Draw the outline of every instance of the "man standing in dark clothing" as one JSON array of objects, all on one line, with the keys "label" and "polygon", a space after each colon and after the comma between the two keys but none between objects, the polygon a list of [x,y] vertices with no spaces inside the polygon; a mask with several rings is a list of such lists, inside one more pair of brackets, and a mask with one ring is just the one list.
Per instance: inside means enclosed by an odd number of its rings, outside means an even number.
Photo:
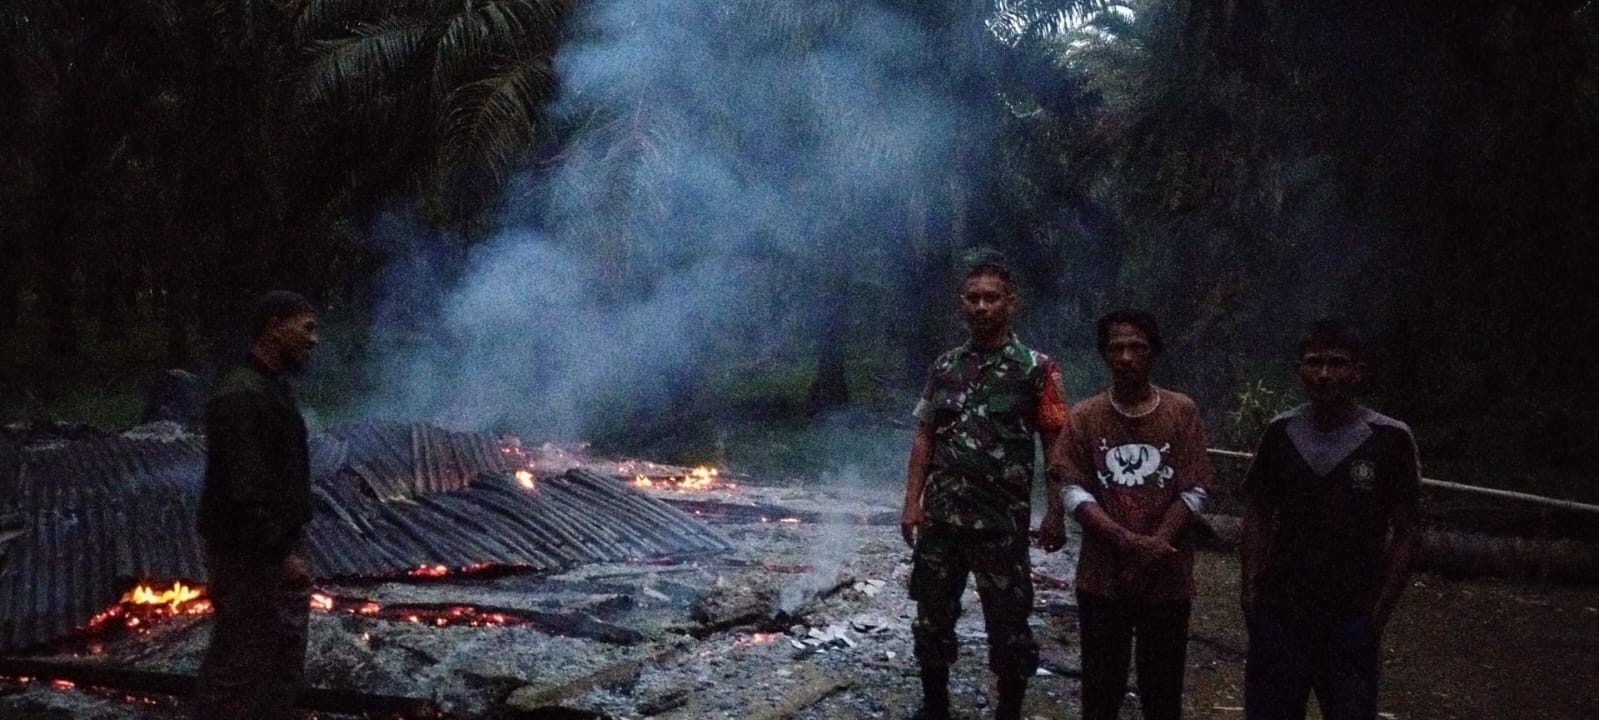
[{"label": "man standing in dark clothing", "polygon": [[199,720],[232,720],[238,718],[273,720],[290,718],[302,675],[306,649],[311,577],[299,548],[302,527],[312,518],[307,431],[285,375],[303,369],[317,343],[316,316],[307,299],[285,290],[264,294],[251,315],[252,346],[245,362],[226,375],[206,407],[207,461],[197,527],[205,543],[209,576],[207,590],[214,608],[212,639],[201,668],[194,713]]},{"label": "man standing in dark clothing", "polygon": [[1061,440],[1051,448],[1049,471],[1065,488],[1065,508],[1084,528],[1076,577],[1082,661],[1082,716],[1084,720],[1116,720],[1126,693],[1130,666],[1136,653],[1137,685],[1143,717],[1147,720],[1177,720],[1180,716],[1193,583],[1194,547],[1188,525],[1205,503],[1210,476],[1204,427],[1190,397],[1150,383],[1152,366],[1163,350],[1156,320],[1148,312],[1123,310],[1106,314],[1096,325],[1098,348],[1113,380],[1110,388],[1075,405]]},{"label": "man standing in dark clothing", "polygon": [[1250,634],[1244,687],[1247,720],[1303,720],[1312,689],[1327,720],[1375,720],[1377,712],[1381,633],[1406,583],[1418,542],[1419,461],[1416,444],[1407,425],[1354,403],[1353,396],[1365,372],[1357,340],[1341,322],[1321,321],[1299,347],[1298,375],[1310,402],[1275,419],[1264,434],[1245,481],[1248,504],[1243,525],[1241,598]]},{"label": "man standing in dark clothing", "polygon": [[[965,278],[960,297],[971,335],[970,341],[938,358],[914,414],[918,422],[908,464],[901,533],[914,552],[909,592],[918,605],[913,631],[915,652],[921,667],[924,700],[918,716],[926,720],[949,718],[948,671],[959,649],[955,630],[968,573],[975,576],[989,642],[989,666],[999,680],[995,720],[1018,720],[1028,678],[1036,672],[1039,653],[1027,622],[1032,606],[1028,532],[1035,446],[1039,436],[1051,443],[1065,424],[1067,411],[1057,364],[1047,356],[1026,347],[1010,333],[1016,301],[1007,270],[995,265],[978,265]],[[1052,491],[1044,528],[1056,527],[1044,549],[1058,550],[1064,539],[1064,510]]]}]

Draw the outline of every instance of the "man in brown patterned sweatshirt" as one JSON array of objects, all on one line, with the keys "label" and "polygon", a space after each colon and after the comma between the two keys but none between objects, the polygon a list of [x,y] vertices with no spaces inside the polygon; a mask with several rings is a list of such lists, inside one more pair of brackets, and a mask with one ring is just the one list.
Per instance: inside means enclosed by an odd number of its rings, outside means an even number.
[{"label": "man in brown patterned sweatshirt", "polygon": [[1204,504],[1209,477],[1205,432],[1195,405],[1187,396],[1150,383],[1151,366],[1163,349],[1157,324],[1147,312],[1125,310],[1110,313],[1096,323],[1098,348],[1112,376],[1111,388],[1075,404],[1061,440],[1050,450],[1050,473],[1064,485],[1066,510],[1083,526],[1083,543],[1077,570],[1082,663],[1082,717],[1086,720],[1113,720],[1119,716],[1135,644],[1140,702],[1145,720],[1175,720],[1180,717],[1188,623],[1193,592],[1193,543],[1186,528]]}]

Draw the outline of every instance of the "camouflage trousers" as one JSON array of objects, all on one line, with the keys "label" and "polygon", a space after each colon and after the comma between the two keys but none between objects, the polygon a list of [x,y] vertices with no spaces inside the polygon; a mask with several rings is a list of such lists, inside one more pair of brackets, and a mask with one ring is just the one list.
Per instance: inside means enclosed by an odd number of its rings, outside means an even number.
[{"label": "camouflage trousers", "polygon": [[913,567],[908,588],[911,598],[917,602],[917,617],[913,625],[914,646],[919,663],[925,667],[947,667],[955,662],[958,646],[956,627],[968,574],[975,576],[989,645],[989,666],[996,674],[1031,676],[1037,671],[1038,649],[1027,622],[1034,601],[1027,535],[993,530],[977,530],[935,522],[924,525],[913,555]]},{"label": "camouflage trousers", "polygon": [[306,652],[311,586],[307,578],[295,578],[287,570],[288,560],[268,560],[207,548],[208,591],[214,610],[211,641],[200,668],[192,716],[198,720],[287,720],[293,717],[294,702],[300,689]]}]

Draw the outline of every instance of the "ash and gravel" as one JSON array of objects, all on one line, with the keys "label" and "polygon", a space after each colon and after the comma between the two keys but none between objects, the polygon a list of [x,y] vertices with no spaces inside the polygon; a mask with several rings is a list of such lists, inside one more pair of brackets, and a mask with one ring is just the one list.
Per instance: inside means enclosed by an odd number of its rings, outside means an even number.
[{"label": "ash and gravel", "polygon": [[[564,636],[529,626],[437,626],[337,612],[313,612],[306,675],[310,685],[431,699],[448,718],[532,717],[558,706],[611,718],[733,718],[789,716],[806,720],[908,717],[920,694],[910,630],[915,608],[904,592],[910,557],[895,525],[766,522],[720,522],[737,550],[716,556],[582,566],[560,574],[370,583],[327,583],[318,588],[327,594],[391,605],[474,605],[584,617],[638,632],[638,642],[605,642],[579,632]],[[1075,634],[1074,602],[1062,580],[1072,577],[1076,543],[1060,554],[1033,553],[1038,610],[1032,619],[1047,669],[1029,687],[1028,714],[1054,718],[1076,716],[1075,646],[1064,641]],[[180,707],[168,699],[129,703],[118,694],[82,689],[60,691],[38,683],[0,683],[0,717],[121,719],[181,717]],[[103,640],[103,650],[74,660],[135,669],[193,675],[209,639],[208,618],[178,618],[144,633]],[[960,625],[961,655],[951,675],[955,708],[974,718],[988,716],[992,695],[982,622],[974,588],[969,588]],[[742,618],[732,627],[708,632],[707,617],[721,611]],[[519,708],[506,703],[513,697],[536,702]],[[886,496],[871,504],[893,507]]]}]

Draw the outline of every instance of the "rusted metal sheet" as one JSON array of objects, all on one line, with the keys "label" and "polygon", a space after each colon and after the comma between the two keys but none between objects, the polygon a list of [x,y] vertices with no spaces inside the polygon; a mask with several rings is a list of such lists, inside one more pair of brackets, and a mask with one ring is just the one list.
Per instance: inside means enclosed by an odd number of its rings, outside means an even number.
[{"label": "rusted metal sheet", "polygon": [[[426,566],[457,569],[485,563],[548,571],[583,563],[728,550],[727,539],[673,506],[635,492],[617,479],[580,472],[536,479],[536,490],[523,487],[514,474],[523,468],[520,455],[490,435],[453,432],[422,424],[363,423],[316,434],[310,443],[316,513],[305,534],[308,560],[318,578],[393,576]],[[193,528],[204,464],[204,444],[198,437],[97,436],[62,438],[12,447],[0,512],[13,531],[0,550],[0,652],[41,644],[82,628],[139,580],[205,582],[203,552]]]}]

